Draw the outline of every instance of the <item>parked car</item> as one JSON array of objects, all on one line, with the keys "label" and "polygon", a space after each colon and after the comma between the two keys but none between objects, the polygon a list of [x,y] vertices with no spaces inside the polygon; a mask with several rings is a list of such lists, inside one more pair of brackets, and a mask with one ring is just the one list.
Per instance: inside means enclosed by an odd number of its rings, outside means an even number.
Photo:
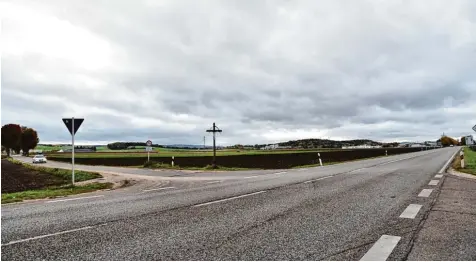
[{"label": "parked car", "polygon": [[47,161],[46,157],[43,155],[36,155],[33,157],[33,161],[34,165],[36,163],[46,163]]}]

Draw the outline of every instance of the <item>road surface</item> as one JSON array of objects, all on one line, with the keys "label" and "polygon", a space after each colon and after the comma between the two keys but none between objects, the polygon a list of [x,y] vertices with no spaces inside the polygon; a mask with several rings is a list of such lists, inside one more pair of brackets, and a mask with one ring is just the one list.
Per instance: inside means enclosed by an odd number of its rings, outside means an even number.
[{"label": "road surface", "polygon": [[[404,260],[410,254],[414,240],[439,192],[440,181],[446,174],[438,174],[459,148],[453,147],[351,162],[331,166],[286,170],[273,170],[193,173],[173,171],[158,172],[129,168],[108,167],[108,172],[125,173],[152,177],[158,180],[157,187],[126,188],[51,200],[43,200],[17,204],[2,205],[2,260],[360,260]],[[79,169],[104,171],[104,167],[78,166]],[[49,165],[68,165],[61,163],[49,163]]]}]

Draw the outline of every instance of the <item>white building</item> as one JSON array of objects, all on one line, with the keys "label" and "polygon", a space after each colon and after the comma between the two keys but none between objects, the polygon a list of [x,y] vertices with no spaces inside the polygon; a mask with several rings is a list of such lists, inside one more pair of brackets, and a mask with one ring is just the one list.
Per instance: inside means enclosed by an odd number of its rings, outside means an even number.
[{"label": "white building", "polygon": [[383,146],[379,146],[363,145],[359,145],[357,146],[342,146],[342,149],[360,149],[375,148],[380,148]]},{"label": "white building", "polygon": [[472,135],[467,135],[469,136],[465,136],[465,139],[466,145],[471,145],[475,144],[475,140],[474,142],[473,137]]}]

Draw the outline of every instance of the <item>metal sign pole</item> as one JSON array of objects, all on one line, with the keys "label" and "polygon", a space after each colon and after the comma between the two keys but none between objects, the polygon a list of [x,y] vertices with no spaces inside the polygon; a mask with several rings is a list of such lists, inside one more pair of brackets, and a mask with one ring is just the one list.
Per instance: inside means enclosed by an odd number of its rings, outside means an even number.
[{"label": "metal sign pole", "polygon": [[150,154],[149,150],[147,150],[148,158],[148,162],[150,162]]},{"label": "metal sign pole", "polygon": [[75,149],[74,138],[75,134],[74,130],[74,116],[72,119],[72,131],[73,129],[72,136],[72,184],[74,187],[75,179],[75,171],[74,167],[75,161]]}]

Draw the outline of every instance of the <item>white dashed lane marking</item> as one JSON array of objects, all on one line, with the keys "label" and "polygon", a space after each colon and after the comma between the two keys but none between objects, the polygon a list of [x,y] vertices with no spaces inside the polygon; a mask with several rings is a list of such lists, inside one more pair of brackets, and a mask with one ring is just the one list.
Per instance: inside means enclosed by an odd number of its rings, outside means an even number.
[{"label": "white dashed lane marking", "polygon": [[400,218],[405,218],[414,219],[418,213],[422,206],[423,205],[415,204],[410,204],[403,212],[400,216]]},{"label": "white dashed lane marking", "polygon": [[439,174],[435,175],[435,178],[441,178],[444,176],[442,174]]},{"label": "white dashed lane marking", "polygon": [[431,180],[428,185],[432,185],[433,186],[438,185],[439,181],[440,180]]},{"label": "white dashed lane marking", "polygon": [[303,183],[307,184],[305,183],[310,183],[321,180],[333,177],[333,175],[329,176],[328,176],[315,179],[303,182]]},{"label": "white dashed lane marking", "polygon": [[363,261],[384,261],[389,257],[393,250],[401,239],[402,238],[398,236],[382,235],[379,239],[370,249],[360,260]]},{"label": "white dashed lane marking", "polygon": [[175,187],[162,187],[164,188],[149,189],[143,190],[143,192],[158,191],[171,189],[175,189]]},{"label": "white dashed lane marking", "polygon": [[429,197],[433,190],[434,189],[424,189],[419,193],[418,197]]},{"label": "white dashed lane marking", "polygon": [[56,200],[47,201],[47,203],[63,202],[70,201],[86,199],[102,197],[104,197],[104,195],[94,195],[96,196],[91,196],[75,198],[68,198],[64,199]]},{"label": "white dashed lane marking", "polygon": [[252,176],[244,177],[244,179],[254,178],[259,177],[257,174],[256,176]]},{"label": "white dashed lane marking", "polygon": [[237,199],[249,196],[260,194],[265,192],[267,191],[260,191],[258,192],[252,193],[239,196],[229,198],[213,201],[200,204],[194,205],[194,207],[199,207],[208,205],[218,203],[235,199]]},{"label": "white dashed lane marking", "polygon": [[[0,245],[2,246],[6,246],[18,243],[20,243],[43,238],[50,237],[63,234],[70,233],[78,231],[90,229],[98,226],[88,226],[84,227],[70,230],[63,231],[55,233],[44,235],[28,238],[19,240],[11,241],[5,244]],[[107,224],[103,224],[101,225],[97,225],[100,226],[105,225]]]}]

